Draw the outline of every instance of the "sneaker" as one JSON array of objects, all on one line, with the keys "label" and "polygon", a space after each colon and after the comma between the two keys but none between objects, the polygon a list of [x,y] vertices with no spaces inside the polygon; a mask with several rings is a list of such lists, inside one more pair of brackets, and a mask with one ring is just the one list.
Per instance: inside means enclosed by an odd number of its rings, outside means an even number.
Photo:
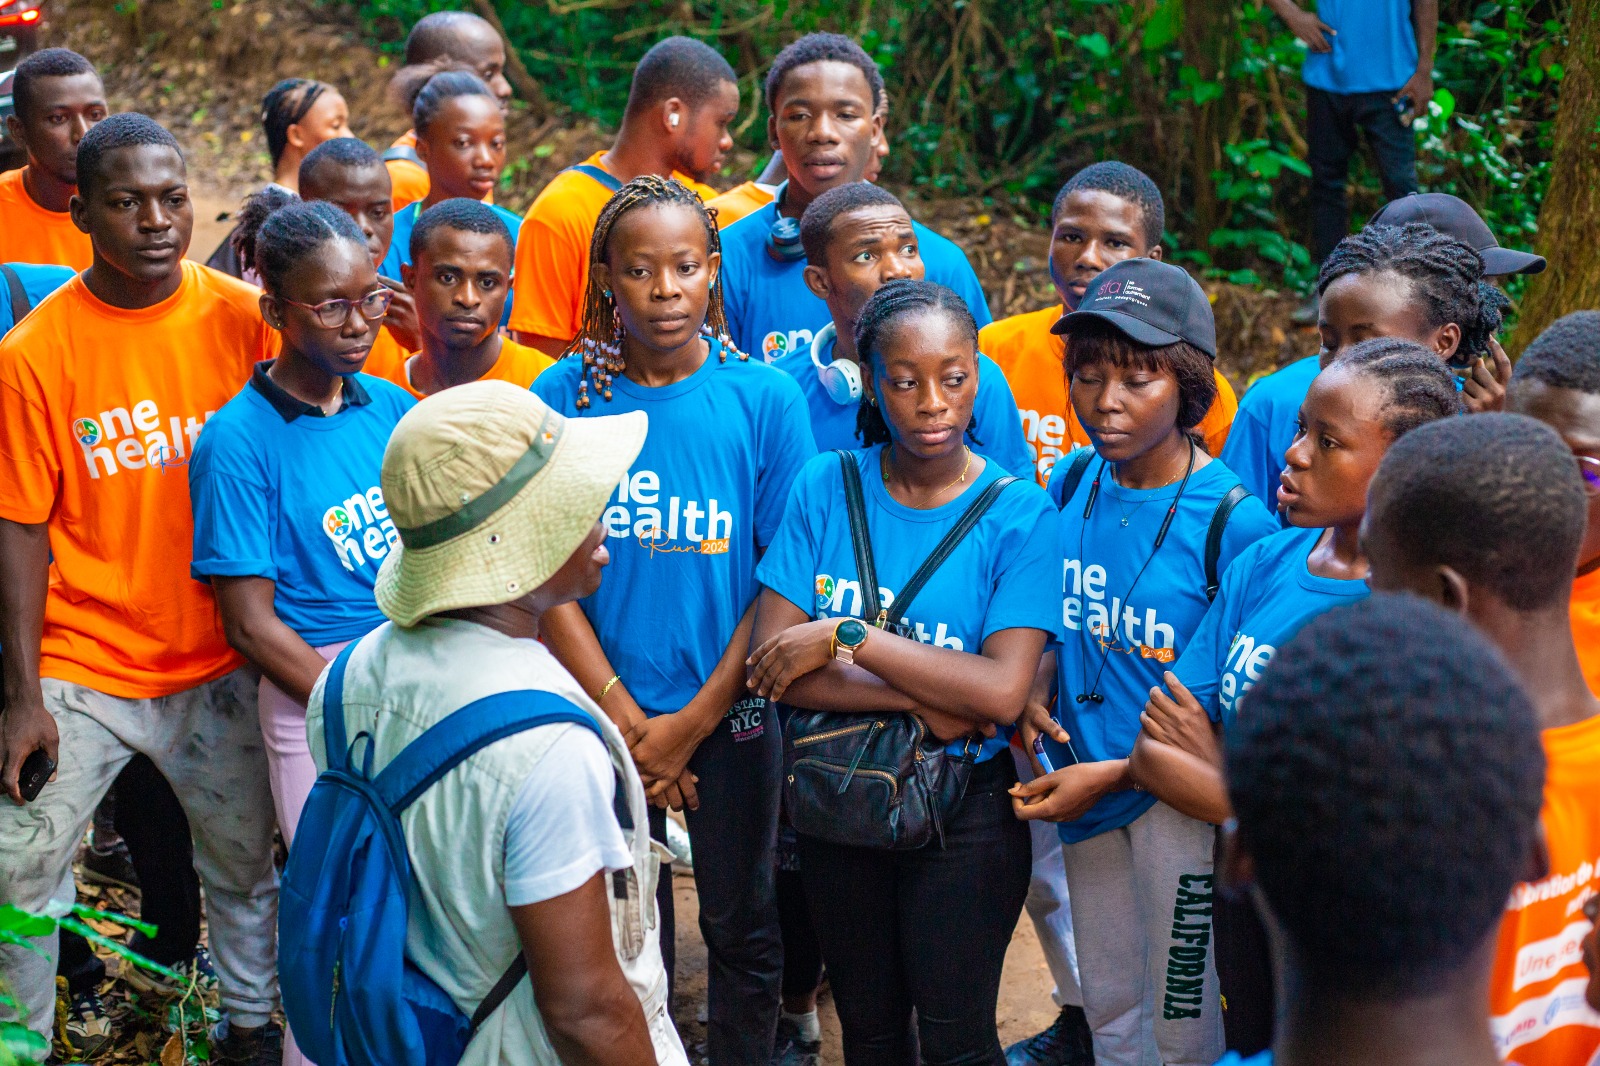
[{"label": "sneaker", "polygon": [[771,1062],[772,1066],[819,1066],[820,1060],[821,1040],[807,1041],[802,1039],[797,1024],[791,1019],[780,1017],[777,1028],[774,1052]]},{"label": "sneaker", "polygon": [[1005,1052],[1007,1066],[1092,1066],[1094,1059],[1092,1034],[1082,1007],[1067,1006],[1062,1008],[1055,1022],[1048,1028],[1032,1037],[1011,1045]]},{"label": "sneaker", "polygon": [[219,985],[206,946],[198,946],[192,959],[187,962],[175,964],[170,967],[185,978],[181,984],[162,974],[150,971],[125,960],[122,965],[121,978],[126,984],[138,991],[163,996],[178,996],[187,992],[192,979],[197,991],[203,994],[214,993]]},{"label": "sneaker", "polygon": [[136,892],[141,888],[125,843],[119,840],[114,846],[103,850],[92,845],[84,848],[81,854],[81,861],[84,879],[93,883],[118,887]]},{"label": "sneaker", "polygon": [[113,1039],[112,1023],[108,1012],[97,991],[92,989],[73,997],[68,1005],[62,1025],[62,1035],[65,1042],[70,1045],[76,1059],[92,1060],[109,1047]]},{"label": "sneaker", "polygon": [[283,1029],[276,1021],[270,1021],[261,1026],[249,1029],[231,1026],[225,1017],[211,1031],[211,1062],[219,1066],[280,1066],[283,1053]]}]

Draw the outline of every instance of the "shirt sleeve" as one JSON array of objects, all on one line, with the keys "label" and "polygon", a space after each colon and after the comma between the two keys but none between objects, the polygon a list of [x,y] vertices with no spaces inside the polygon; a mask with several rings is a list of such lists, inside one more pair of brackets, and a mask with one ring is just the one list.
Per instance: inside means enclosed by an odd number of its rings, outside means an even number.
[{"label": "shirt sleeve", "polygon": [[583,726],[567,726],[520,787],[508,814],[503,844],[506,906],[516,907],[540,903],[575,891],[599,872],[626,869],[632,865],[632,856],[612,808],[616,785],[615,772],[602,741]]},{"label": "shirt sleeve", "polygon": [[977,326],[981,330],[993,322],[986,295],[974,270],[964,252],[952,242],[951,247],[954,260],[945,283],[967,303]]},{"label": "shirt sleeve", "polygon": [[1172,669],[1180,681],[1195,697],[1213,721],[1221,721],[1221,708],[1217,698],[1220,679],[1232,639],[1237,629],[1241,595],[1255,567],[1249,557],[1236,561],[1225,570],[1219,592]]},{"label": "shirt sleeve", "polygon": [[1230,429],[1226,444],[1221,452],[1220,458],[1248,489],[1266,504],[1269,500],[1275,502],[1276,478],[1281,466],[1281,461],[1271,456],[1270,431],[1257,413],[1255,405],[1247,397],[1246,402],[1241,405]]},{"label": "shirt sleeve", "polygon": [[[812,518],[817,491],[832,483],[825,478],[824,462],[837,465],[839,457],[830,455],[808,465],[794,481],[782,519],[756,569],[757,580],[793,604],[810,617],[815,617],[817,557],[818,549]],[[826,513],[815,516],[825,521]],[[841,488],[837,491],[840,498],[844,495]]]},{"label": "shirt sleeve", "polygon": [[0,342],[0,518],[23,524],[36,524],[48,521],[58,498],[63,461],[56,448],[42,386],[29,366],[23,362],[19,345]]},{"label": "shirt sleeve", "polygon": [[790,491],[802,467],[817,453],[808,410],[797,383],[781,371],[771,371],[781,379],[781,407],[778,417],[771,425],[761,448],[761,468],[758,474],[755,513],[755,531],[758,546],[765,548],[771,543],[784,516],[784,509],[790,498]]},{"label": "shirt sleeve", "polygon": [[1209,455],[1219,456],[1225,447],[1239,406],[1237,396],[1228,380],[1220,371],[1214,370],[1216,393],[1212,404],[1196,429],[1205,442]]},{"label": "shirt sleeve", "polygon": [[584,267],[587,250],[587,238],[580,235],[555,203],[535,204],[532,212],[522,223],[515,244],[515,276],[512,296],[513,308],[508,327],[515,331],[569,340],[578,333],[580,308],[586,282]]},{"label": "shirt sleeve", "polygon": [[231,435],[218,434],[214,423],[209,434],[202,434],[191,463],[189,483],[194,522],[193,556],[190,576],[208,584],[211,577],[263,577],[277,582],[279,572],[273,559],[269,500],[275,496],[263,478],[245,476],[226,455]]},{"label": "shirt sleeve", "polygon": [[1063,634],[1061,584],[1062,556],[1059,541],[1059,521],[1056,513],[1043,498],[1042,490],[1030,481],[1004,489],[1005,493],[1022,493],[1024,488],[1040,498],[1021,511],[1016,520],[1021,524],[1022,537],[1006,536],[997,541],[1004,554],[983,623],[982,639],[987,640],[993,633],[1012,628],[1029,628],[1043,630],[1051,640],[1060,640]]},{"label": "shirt sleeve", "polygon": [[986,359],[980,366],[979,388],[975,403],[976,433],[985,442],[979,451],[999,463],[1007,472],[1027,481],[1036,481],[1034,458],[1023,433],[1017,406],[1008,382],[998,364]]}]

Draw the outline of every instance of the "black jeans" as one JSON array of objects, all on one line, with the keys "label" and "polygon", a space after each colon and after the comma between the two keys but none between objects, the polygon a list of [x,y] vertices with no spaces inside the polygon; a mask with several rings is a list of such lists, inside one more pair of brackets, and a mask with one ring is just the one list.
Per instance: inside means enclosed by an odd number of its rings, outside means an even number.
[{"label": "black jeans", "polygon": [[914,851],[889,851],[839,846],[800,835],[801,873],[813,916],[824,916],[817,928],[843,1032],[844,1053],[847,1066],[915,1066],[911,1019],[914,1010],[922,1063],[928,1066],[1005,1066],[996,1026],[996,1011],[1004,958],[1027,896],[1031,870],[1031,839],[1028,827],[1015,819],[1006,789],[1017,780],[1013,761],[1005,752],[975,768],[966,797],[946,826],[944,848],[936,843]]},{"label": "black jeans", "polygon": [[[698,777],[699,809],[684,812],[693,854],[699,906],[699,927],[708,950],[708,1053],[712,1066],[744,1066],[767,1063],[771,1058],[779,1009],[783,956],[775,894],[776,839],[782,765],[780,732],[763,699],[742,699],[689,761],[688,769]],[[661,917],[660,942],[670,979],[675,968],[674,913],[670,871],[664,869],[657,900]],[[654,838],[665,841],[665,813],[652,808],[651,831]]]},{"label": "black jeans", "polygon": [[1312,179],[1311,193],[1313,261],[1320,264],[1349,232],[1350,220],[1346,190],[1350,162],[1358,146],[1358,131],[1363,133],[1376,159],[1385,198],[1391,200],[1417,191],[1415,138],[1412,130],[1399,121],[1390,92],[1338,94],[1306,86],[1308,118],[1307,140]]}]

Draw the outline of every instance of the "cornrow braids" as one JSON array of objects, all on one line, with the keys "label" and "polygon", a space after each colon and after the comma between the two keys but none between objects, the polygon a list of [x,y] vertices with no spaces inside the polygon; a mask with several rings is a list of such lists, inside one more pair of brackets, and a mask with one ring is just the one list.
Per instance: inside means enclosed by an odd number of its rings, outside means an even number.
[{"label": "cornrow braids", "polygon": [[1319,296],[1339,277],[1391,271],[1407,279],[1431,329],[1453,322],[1460,327],[1461,338],[1455,359],[1459,362],[1488,353],[1488,344],[1500,328],[1511,301],[1501,292],[1486,283],[1482,258],[1470,246],[1425,224],[1413,223],[1400,227],[1373,224],[1342,240],[1323,264],[1316,284]]},{"label": "cornrow braids", "polygon": [[[881,357],[881,347],[902,320],[928,312],[943,314],[959,325],[969,337],[976,355],[978,330],[964,299],[944,286],[923,280],[900,279],[888,282],[875,292],[863,308],[855,329],[855,341],[863,375],[871,375],[874,358]],[[856,433],[865,446],[890,443],[892,436],[875,395],[869,396],[864,392],[858,407]],[[976,435],[977,421],[975,414],[966,426],[966,433],[975,445],[983,445]]]},{"label": "cornrow braids", "polygon": [[291,78],[280,81],[270,89],[263,100],[260,120],[265,133],[270,158],[274,165],[278,163],[286,149],[289,128],[303,120],[319,98],[332,88],[324,82],[304,78]]},{"label": "cornrow braids", "polygon": [[1413,342],[1397,338],[1374,338],[1351,346],[1340,353],[1329,368],[1342,368],[1362,377],[1384,392],[1383,424],[1395,440],[1417,427],[1465,411],[1452,373],[1433,352]]},{"label": "cornrow braids", "polygon": [[[584,364],[576,405],[581,410],[591,405],[590,388],[607,402],[612,399],[611,383],[626,369],[621,349],[624,333],[614,295],[595,281],[592,272],[586,287],[578,334],[563,352],[563,356],[581,356]],[[714,210],[707,208],[696,193],[676,179],[644,174],[624,184],[604,206],[595,224],[589,251],[590,265],[606,262],[612,233],[618,220],[635,209],[657,205],[677,205],[692,209],[701,220],[706,235],[708,256],[722,252]],[[719,361],[726,362],[730,350],[741,361],[748,361],[749,355],[739,350],[733,342],[725,316],[720,273],[710,288],[706,319],[701,328],[702,335],[720,344]]]}]

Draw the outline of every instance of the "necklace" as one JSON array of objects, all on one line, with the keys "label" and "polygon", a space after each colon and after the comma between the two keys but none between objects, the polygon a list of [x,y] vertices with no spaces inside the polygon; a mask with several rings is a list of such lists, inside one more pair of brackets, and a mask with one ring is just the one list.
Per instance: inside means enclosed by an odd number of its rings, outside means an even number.
[{"label": "necklace", "polygon": [[[1124,528],[1130,524],[1131,518],[1151,499],[1148,497],[1138,503],[1130,510],[1124,508],[1121,500],[1117,500],[1117,505],[1121,513],[1120,526]],[[1183,475],[1177,475],[1164,482],[1160,487],[1169,485],[1183,477],[1187,477],[1187,472]],[[1193,456],[1193,445],[1191,445],[1188,458],[1190,464],[1188,469],[1192,470]],[[1121,487],[1120,482],[1115,482],[1115,474],[1113,470],[1113,481]]]},{"label": "necklace", "polygon": [[[934,495],[942,494],[955,486],[964,482],[971,466],[973,454],[969,447],[962,445],[966,458],[961,474],[955,479],[937,491]],[[882,452],[883,460],[879,467],[883,480],[887,484],[889,480],[892,463],[892,448],[886,447]]]}]

